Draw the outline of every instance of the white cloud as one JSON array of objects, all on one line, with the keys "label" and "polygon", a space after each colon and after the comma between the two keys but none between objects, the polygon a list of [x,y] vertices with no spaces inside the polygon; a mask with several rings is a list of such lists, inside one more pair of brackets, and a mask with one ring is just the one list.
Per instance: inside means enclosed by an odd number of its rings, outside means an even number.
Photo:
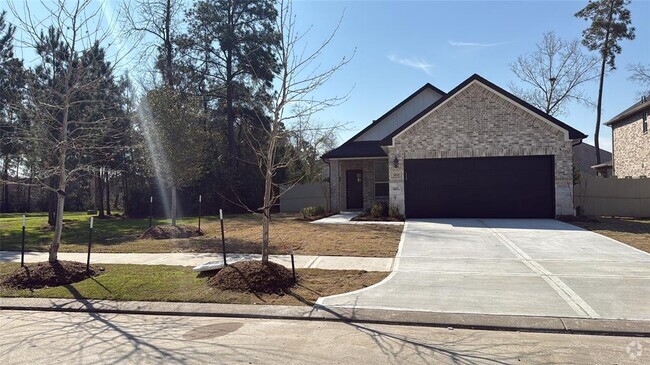
[{"label": "white cloud", "polygon": [[458,47],[476,47],[485,48],[498,46],[508,44],[513,42],[508,41],[508,42],[487,43],[469,42],[455,41],[449,40],[448,43],[453,46]]},{"label": "white cloud", "polygon": [[394,55],[389,55],[388,58],[391,62],[410,67],[420,70],[431,76],[431,70],[434,66],[433,64],[429,63],[425,60],[418,58],[401,58]]}]

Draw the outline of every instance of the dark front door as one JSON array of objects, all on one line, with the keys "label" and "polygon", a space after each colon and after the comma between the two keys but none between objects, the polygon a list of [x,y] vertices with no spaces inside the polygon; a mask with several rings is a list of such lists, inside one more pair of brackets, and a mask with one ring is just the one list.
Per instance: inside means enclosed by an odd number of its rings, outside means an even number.
[{"label": "dark front door", "polygon": [[353,210],[359,209],[363,209],[363,174],[362,170],[346,170],[346,209]]},{"label": "dark front door", "polygon": [[405,185],[406,217],[487,218],[554,218],[554,156],[523,156],[519,157],[451,158],[447,159],[414,159],[405,161],[406,180]]}]

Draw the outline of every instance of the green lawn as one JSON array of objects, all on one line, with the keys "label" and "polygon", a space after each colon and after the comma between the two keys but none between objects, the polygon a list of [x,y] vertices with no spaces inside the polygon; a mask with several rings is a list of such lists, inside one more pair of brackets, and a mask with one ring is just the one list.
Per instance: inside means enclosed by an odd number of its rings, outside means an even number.
[{"label": "green lawn", "polygon": [[[117,244],[134,240],[149,227],[148,218],[142,219],[130,219],[122,218],[100,219],[94,218],[93,243],[104,245]],[[87,244],[88,240],[90,216],[83,212],[65,212],[64,217],[64,230],[62,236],[62,251],[66,251],[66,248],[75,248],[71,251],[77,251]],[[26,249],[30,251],[45,251],[54,234],[47,224],[47,213],[26,213]],[[0,250],[20,250],[21,238],[22,214],[0,214]],[[197,218],[192,217],[178,219],[178,224],[197,224]],[[154,219],[153,225],[171,223],[168,219]],[[216,219],[219,217],[202,217],[202,223]]]},{"label": "green lawn", "polygon": [[[0,297],[33,297],[93,299],[129,301],[211,302],[218,303],[249,304],[310,305],[319,297],[337,294],[359,289],[373,284],[385,278],[388,273],[376,272],[306,269],[298,269],[299,284],[286,295],[260,295],[215,289],[206,284],[209,276],[198,274],[187,267],[171,266],[125,265],[100,265],[107,270],[98,276],[68,286],[30,290],[14,290],[0,287]],[[0,278],[18,268],[19,264],[3,262],[0,266]]]}]

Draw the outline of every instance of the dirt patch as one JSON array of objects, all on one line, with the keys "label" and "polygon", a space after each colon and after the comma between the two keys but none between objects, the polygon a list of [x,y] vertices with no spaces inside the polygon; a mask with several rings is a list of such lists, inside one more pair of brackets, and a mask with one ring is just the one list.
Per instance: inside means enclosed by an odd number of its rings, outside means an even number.
[{"label": "dirt patch", "polygon": [[241,261],[227,266],[219,271],[215,276],[208,280],[208,284],[223,290],[231,290],[235,291],[259,293],[282,294],[295,284],[293,279],[292,272],[283,266],[272,262],[264,263],[262,261],[252,260],[250,261]]},{"label": "dirt patch", "polygon": [[568,222],[574,225],[611,238],[629,245],[646,252],[650,253],[650,219],[643,219],[612,217],[590,217],[591,221],[574,221]]},{"label": "dirt patch", "polygon": [[78,282],[99,274],[100,270],[90,267],[90,271],[86,271],[86,264],[80,262],[68,261],[58,261],[54,263],[46,262],[41,262],[20,267],[5,277],[0,282],[0,286],[16,289],[33,289],[66,285]]},{"label": "dirt patch", "polygon": [[197,227],[188,225],[160,225],[149,228],[138,238],[143,239],[152,239],[156,240],[178,238],[189,238],[193,237],[202,236],[203,234]]}]

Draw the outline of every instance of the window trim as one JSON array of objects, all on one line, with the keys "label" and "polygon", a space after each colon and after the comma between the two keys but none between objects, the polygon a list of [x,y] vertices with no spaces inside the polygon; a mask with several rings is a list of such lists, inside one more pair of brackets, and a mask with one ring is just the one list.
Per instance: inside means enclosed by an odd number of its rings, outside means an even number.
[{"label": "window trim", "polygon": [[[390,190],[389,179],[389,165],[388,161],[375,161],[373,164],[373,181],[374,179],[373,188],[373,196],[376,198],[385,198],[389,197],[389,190],[387,194],[388,195],[380,195],[382,196],[377,195],[377,184],[387,184]],[[380,164],[384,164],[386,165],[387,177],[386,175],[387,179],[386,181],[378,181],[377,178],[377,170],[378,172],[377,165]]]}]

